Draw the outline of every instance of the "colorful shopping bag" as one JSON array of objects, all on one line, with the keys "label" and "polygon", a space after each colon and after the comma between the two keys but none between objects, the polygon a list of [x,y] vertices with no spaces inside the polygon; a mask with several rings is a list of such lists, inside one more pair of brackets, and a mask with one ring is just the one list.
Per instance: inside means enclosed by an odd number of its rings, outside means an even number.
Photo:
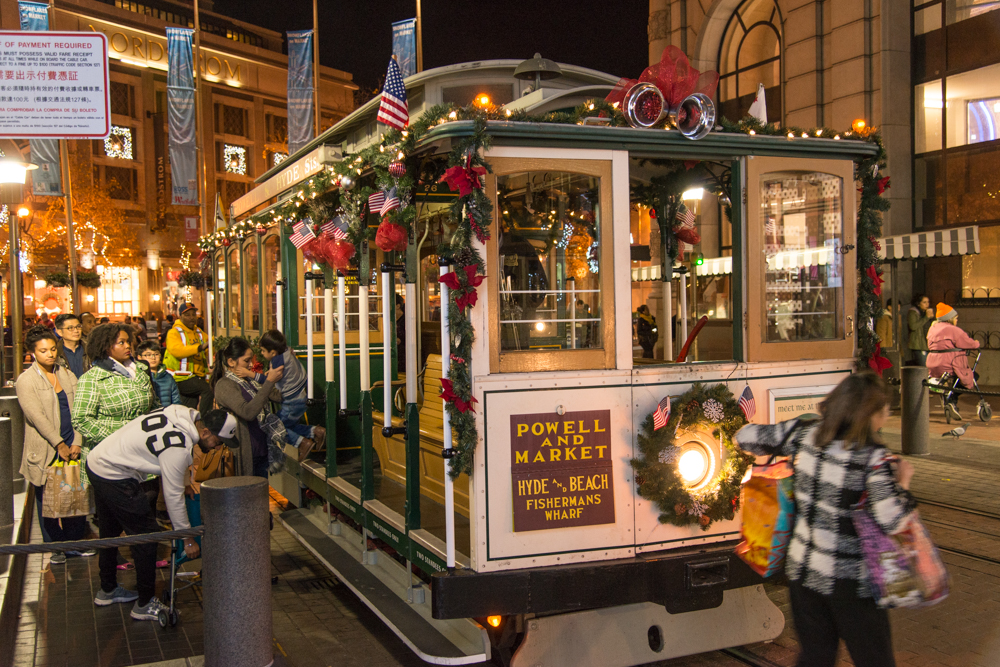
[{"label": "colorful shopping bag", "polygon": [[83,468],[77,460],[66,463],[60,460],[46,469],[46,481],[44,489],[42,515],[46,518],[63,518],[88,515],[94,512],[92,497],[89,486],[84,479],[82,472]]},{"label": "colorful shopping bag", "polygon": [[949,594],[949,583],[947,570],[927,530],[915,512],[900,531],[892,535],[886,535],[867,510],[867,500],[864,496],[861,502],[852,508],[852,519],[860,539],[861,548],[873,596],[879,607],[884,608],[928,606],[941,601]]},{"label": "colorful shopping bag", "polygon": [[751,478],[743,485],[741,502],[742,512],[741,542],[736,548],[736,554],[761,576],[769,577],[782,569],[795,518],[795,509],[792,464],[787,460],[760,466],[754,466]]}]

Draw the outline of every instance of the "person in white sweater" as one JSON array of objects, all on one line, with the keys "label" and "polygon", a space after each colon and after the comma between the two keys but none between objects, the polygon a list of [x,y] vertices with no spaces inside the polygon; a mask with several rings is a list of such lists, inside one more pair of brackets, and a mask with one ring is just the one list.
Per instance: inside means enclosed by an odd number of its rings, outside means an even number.
[{"label": "person in white sweater", "polygon": [[[132,420],[92,449],[86,461],[89,480],[94,492],[101,538],[147,533],[159,531],[154,510],[139,485],[149,475],[159,475],[162,481],[165,503],[174,529],[190,528],[190,523],[184,502],[185,476],[193,460],[192,449],[197,444],[205,453],[235,436],[237,420],[226,410],[212,410],[202,418],[198,411],[181,405],[171,405]],[[102,548],[99,559],[101,588],[94,603],[99,606],[136,601],[130,615],[137,620],[157,620],[157,613],[165,607],[155,596],[156,543],[131,546],[136,568],[137,591],[129,591],[117,584],[117,548]],[[189,558],[198,558],[201,549],[193,538],[186,538],[184,549]]]}]

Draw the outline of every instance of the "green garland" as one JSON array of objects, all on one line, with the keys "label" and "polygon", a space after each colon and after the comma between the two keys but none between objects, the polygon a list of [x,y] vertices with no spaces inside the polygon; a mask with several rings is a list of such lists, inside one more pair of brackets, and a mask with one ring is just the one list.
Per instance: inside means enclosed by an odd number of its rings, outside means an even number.
[{"label": "green garland", "polygon": [[[732,437],[747,422],[733,395],[723,383],[709,387],[697,382],[691,389],[672,401],[672,412],[666,426],[654,431],[653,413],[649,414],[642,423],[638,441],[640,455],[630,461],[636,475],[636,482],[640,496],[656,503],[660,511],[659,522],[681,526],[699,524],[706,531],[714,521],[732,520],[739,508],[741,481],[753,462],[753,456],[745,453],[734,444]],[[721,439],[725,457],[715,477],[700,492],[692,493],[684,485],[677,468],[678,445],[674,442],[678,431],[688,430],[701,426],[711,430],[714,437]]]}]

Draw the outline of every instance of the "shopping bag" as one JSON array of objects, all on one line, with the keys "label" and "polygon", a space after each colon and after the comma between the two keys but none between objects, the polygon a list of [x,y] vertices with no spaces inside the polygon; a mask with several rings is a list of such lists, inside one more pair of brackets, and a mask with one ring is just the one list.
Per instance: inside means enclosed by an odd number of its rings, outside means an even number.
[{"label": "shopping bag", "polygon": [[915,511],[900,531],[892,535],[886,535],[867,509],[867,500],[864,496],[861,502],[852,508],[852,519],[857,531],[873,597],[880,608],[912,607],[927,606],[940,602],[949,594],[949,584],[947,570],[927,530]]},{"label": "shopping bag", "polygon": [[94,511],[92,497],[89,486],[83,478],[82,467],[77,460],[68,463],[58,461],[46,469],[46,481],[44,489],[42,515],[46,518],[63,518],[88,515]]},{"label": "shopping bag", "polygon": [[782,569],[795,518],[794,485],[792,462],[784,460],[766,465],[754,466],[751,477],[743,486],[741,493],[742,521],[741,532],[742,540],[736,548],[736,555],[763,577],[769,577]]}]

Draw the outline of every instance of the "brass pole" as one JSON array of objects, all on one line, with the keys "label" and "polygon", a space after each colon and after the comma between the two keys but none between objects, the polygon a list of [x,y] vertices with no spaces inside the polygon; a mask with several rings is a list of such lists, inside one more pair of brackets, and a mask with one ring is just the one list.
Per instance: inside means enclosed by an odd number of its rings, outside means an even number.
[{"label": "brass pole", "polygon": [[416,70],[418,73],[423,71],[422,37],[422,27],[421,4],[421,0],[416,0]]}]

